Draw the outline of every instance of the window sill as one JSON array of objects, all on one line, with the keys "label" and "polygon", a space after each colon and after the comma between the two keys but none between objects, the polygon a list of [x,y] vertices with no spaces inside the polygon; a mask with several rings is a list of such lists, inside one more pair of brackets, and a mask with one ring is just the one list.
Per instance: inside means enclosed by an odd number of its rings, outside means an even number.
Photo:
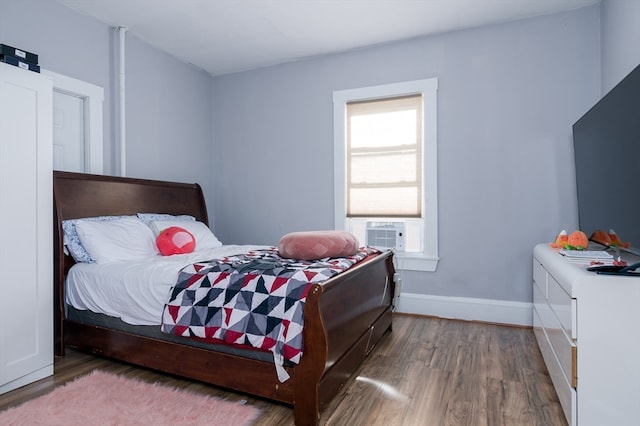
[{"label": "window sill", "polygon": [[417,253],[416,254],[400,252],[394,252],[396,268],[399,270],[406,270],[430,272],[436,271],[439,258]]}]

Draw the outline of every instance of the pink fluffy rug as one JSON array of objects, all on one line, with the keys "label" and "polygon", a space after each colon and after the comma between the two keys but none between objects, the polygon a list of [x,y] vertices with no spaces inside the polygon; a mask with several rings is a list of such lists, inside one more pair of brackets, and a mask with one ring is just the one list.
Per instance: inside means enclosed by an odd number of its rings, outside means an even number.
[{"label": "pink fluffy rug", "polygon": [[47,394],[0,413],[0,425],[173,425],[250,425],[261,413],[257,408],[240,403],[223,400],[157,384],[151,384],[99,371],[93,372],[64,385]]}]

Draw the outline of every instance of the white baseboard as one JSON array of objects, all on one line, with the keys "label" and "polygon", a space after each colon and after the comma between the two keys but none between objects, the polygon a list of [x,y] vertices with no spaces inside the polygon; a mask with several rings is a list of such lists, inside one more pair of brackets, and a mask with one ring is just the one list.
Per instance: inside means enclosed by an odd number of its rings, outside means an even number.
[{"label": "white baseboard", "polygon": [[396,312],[440,317],[444,318],[507,324],[523,326],[532,326],[533,307],[531,303],[486,299],[438,296],[408,293],[401,293],[396,308]]}]

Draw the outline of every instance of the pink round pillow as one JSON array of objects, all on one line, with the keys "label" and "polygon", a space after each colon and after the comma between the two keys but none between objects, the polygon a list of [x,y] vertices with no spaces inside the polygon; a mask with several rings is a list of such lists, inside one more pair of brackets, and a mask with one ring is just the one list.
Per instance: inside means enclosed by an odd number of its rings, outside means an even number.
[{"label": "pink round pillow", "polygon": [[279,254],[283,257],[304,260],[312,260],[330,257],[346,257],[355,255],[358,249],[359,245],[357,238],[351,233],[344,231],[305,231],[303,232],[294,232],[284,235],[280,240],[278,246]]},{"label": "pink round pillow", "polygon": [[194,237],[190,232],[183,228],[173,226],[165,229],[159,233],[156,239],[156,244],[160,252],[163,256],[167,256],[177,254],[192,253],[195,249],[196,241]]}]

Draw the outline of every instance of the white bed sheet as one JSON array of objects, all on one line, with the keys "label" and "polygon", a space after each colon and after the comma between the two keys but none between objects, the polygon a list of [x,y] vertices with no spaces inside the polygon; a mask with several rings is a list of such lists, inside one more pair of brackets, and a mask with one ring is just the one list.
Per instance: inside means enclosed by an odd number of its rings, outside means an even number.
[{"label": "white bed sheet", "polygon": [[134,325],[160,325],[164,306],[168,300],[170,289],[175,284],[179,271],[189,264],[247,252],[252,250],[268,248],[270,246],[240,245],[226,245],[220,247],[182,255],[166,256],[159,255],[144,259],[137,259],[133,261],[117,261],[100,264],[90,263],[78,263],[69,270],[65,285],[66,303],[80,310],[87,310],[119,318],[126,323]]}]

